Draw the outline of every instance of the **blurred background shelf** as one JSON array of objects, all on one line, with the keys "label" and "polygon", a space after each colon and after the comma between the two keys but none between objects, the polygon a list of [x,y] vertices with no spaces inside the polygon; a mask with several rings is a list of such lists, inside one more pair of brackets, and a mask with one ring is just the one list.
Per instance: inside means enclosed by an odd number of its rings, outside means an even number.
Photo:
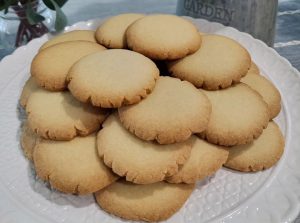
[{"label": "blurred background shelf", "polygon": [[[101,18],[122,13],[131,12],[154,13],[176,13],[176,8],[177,0],[163,0],[165,1],[157,0],[88,0],[84,1],[78,0],[72,0],[67,2],[63,9],[68,18],[68,22],[70,25],[79,21],[83,21],[95,18]],[[278,15],[277,17],[275,43],[274,48],[278,53],[289,60],[293,66],[300,70],[300,0],[279,0]],[[0,61],[6,54],[4,51],[0,49]]]}]

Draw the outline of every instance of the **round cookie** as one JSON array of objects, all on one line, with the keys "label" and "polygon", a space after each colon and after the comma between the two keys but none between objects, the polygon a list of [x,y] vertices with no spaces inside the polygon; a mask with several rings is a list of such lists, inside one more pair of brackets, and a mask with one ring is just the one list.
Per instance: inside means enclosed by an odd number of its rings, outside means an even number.
[{"label": "round cookie", "polygon": [[128,47],[127,46],[126,38],[125,34],[128,27],[131,24],[138,19],[139,19],[145,16],[142,14],[129,13],[127,14],[122,14],[108,18],[104,23],[100,25],[96,31],[96,32],[95,36],[98,42],[108,48],[116,48],[120,49]]},{"label": "round cookie", "polygon": [[251,60],[250,56],[246,49],[234,40],[227,37],[213,34],[202,35],[202,41],[201,48],[193,54],[179,60],[168,62],[168,69],[172,76],[188,81],[194,84],[196,87],[211,90],[215,90],[228,87],[235,83],[239,82],[241,78],[247,74],[249,67],[250,69]]},{"label": "round cookie", "polygon": [[44,49],[59,43],[73,41],[87,41],[96,43],[95,35],[95,31],[91,30],[75,30],[73,31],[67,32],[54,37],[49,40],[42,45],[39,50],[40,51]]},{"label": "round cookie", "polygon": [[29,159],[31,162],[33,159],[33,151],[36,144],[40,138],[40,137],[29,128],[28,125],[27,121],[23,124],[22,128],[21,141],[21,146],[24,152],[25,157]]},{"label": "round cookie", "polygon": [[256,91],[262,96],[264,100],[267,104],[269,109],[270,119],[270,120],[276,117],[279,113],[281,109],[281,97],[279,92],[277,89],[269,80],[262,76],[251,73],[250,73],[240,80]]},{"label": "round cookie", "polygon": [[84,136],[96,131],[99,129],[101,124],[107,116],[107,111],[92,106],[87,104],[84,104],[78,101],[68,92],[52,92],[40,89],[32,93],[27,103],[26,110],[28,117],[28,124],[30,128],[40,136],[47,139],[58,140],[69,140],[79,135]]},{"label": "round cookie", "polygon": [[58,141],[42,140],[35,146],[33,155],[35,168],[38,177],[45,181],[49,181],[52,187],[62,192],[66,193],[79,194],[81,195],[95,192],[107,186],[119,178],[111,172],[109,168],[105,166],[97,154],[96,141],[96,135],[93,134],[85,137],[77,137],[70,141]]},{"label": "round cookie", "polygon": [[284,150],[284,138],[279,128],[275,122],[271,121],[268,126],[258,138],[249,144],[237,146],[228,149],[229,153],[228,159],[224,166],[232,169],[244,172],[253,172],[263,170],[271,167],[276,164],[282,155]]},{"label": "round cookie", "polygon": [[172,60],[181,58],[198,50],[201,44],[201,37],[198,32],[196,27],[190,21],[174,15],[166,15],[158,14],[156,15],[148,15],[136,21],[129,26],[126,32],[127,43],[129,48],[146,56],[152,59],[161,60]]},{"label": "round cookie", "polygon": [[256,64],[252,61],[251,64],[250,69],[248,71],[247,75],[250,74],[255,74],[260,75],[260,71]]},{"label": "round cookie", "polygon": [[209,143],[195,136],[192,137],[196,140],[192,148],[191,154],[186,162],[179,171],[179,172],[174,175],[167,178],[166,180],[171,183],[187,183],[189,184],[194,183],[198,180],[201,180],[208,176],[213,174],[222,167],[222,166],[226,161],[228,157],[228,152],[225,147],[220,146]]},{"label": "round cookie", "polygon": [[171,184],[164,182],[160,182],[152,184],[142,185],[136,185],[126,181],[120,180],[101,190],[95,193],[96,200],[100,207],[109,213],[128,220],[140,221],[155,222],[165,220],[167,219],[180,210],[193,191],[195,185],[191,184]]},{"label": "round cookie", "polygon": [[28,99],[32,92],[34,92],[39,89],[39,88],[35,81],[33,77],[30,77],[26,82],[23,88],[20,98],[20,105],[24,108],[25,108],[27,103]]},{"label": "round cookie", "polygon": [[160,77],[157,81],[156,85],[152,93],[148,97],[137,104],[119,108],[119,113],[121,121],[128,130],[143,140],[155,140],[161,144],[167,144],[184,141],[190,137],[194,133],[199,133],[205,130],[208,124],[211,111],[211,104],[205,95],[188,82],[170,77]]},{"label": "round cookie", "polygon": [[140,54],[128,50],[118,49],[113,49],[104,51],[87,56],[76,63],[71,69],[68,75],[67,79],[69,83],[68,87],[74,97],[83,102],[89,102],[95,106],[98,106],[106,108],[115,108],[124,105],[133,104],[138,102],[147,96],[151,92],[155,85],[155,82],[159,75],[159,71],[155,64],[148,58]]},{"label": "round cookie", "polygon": [[161,145],[156,143],[144,141],[136,137],[125,129],[120,122],[116,114],[111,116],[103,123],[103,129],[98,133],[97,142],[99,155],[107,166],[111,167],[113,171],[120,176],[125,176],[127,181],[139,184],[148,184],[158,182],[163,180],[168,176],[175,174],[178,170],[179,165],[184,164],[190,155],[191,150],[194,140],[192,139],[185,141],[186,142],[167,145]]},{"label": "round cookie", "polygon": [[57,44],[47,48],[39,52],[34,58],[31,65],[31,74],[34,78],[38,85],[52,91],[56,91],[63,90],[67,87],[66,81],[66,77],[71,66],[81,58],[89,54],[105,50],[105,48],[99,44],[87,41],[71,41]]},{"label": "round cookie", "polygon": [[269,119],[268,107],[259,94],[247,85],[242,83],[240,83],[228,88],[217,91],[208,91],[202,90],[208,97],[212,105],[212,112],[207,129],[202,133],[200,135],[212,143],[227,146],[231,146],[245,144],[249,143],[259,136],[262,133],[263,129],[267,127]]}]

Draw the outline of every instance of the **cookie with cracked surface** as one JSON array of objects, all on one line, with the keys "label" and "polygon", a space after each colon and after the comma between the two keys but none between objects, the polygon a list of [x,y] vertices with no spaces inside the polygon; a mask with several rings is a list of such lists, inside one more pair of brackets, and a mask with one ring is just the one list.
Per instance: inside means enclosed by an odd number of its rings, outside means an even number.
[{"label": "cookie with cracked surface", "polygon": [[189,54],[193,53],[198,50],[201,44],[201,37],[198,32],[196,27],[189,21],[183,18],[174,15],[160,14],[148,15],[136,21],[129,26],[126,32],[126,36],[128,47],[134,51],[138,52],[152,59],[161,60],[172,60],[182,58]]},{"label": "cookie with cracked surface", "polygon": [[54,37],[49,40],[42,45],[39,50],[40,51],[56,44],[64,42],[75,41],[87,41],[96,43],[97,42],[95,36],[95,31],[91,30],[76,30],[68,32],[67,32]]},{"label": "cookie with cracked surface", "polygon": [[165,220],[169,218],[178,211],[179,211],[191,194],[195,186],[194,184],[170,184],[166,182],[160,182],[152,184],[142,185],[133,184],[122,180],[120,180],[101,190],[95,193],[96,200],[100,207],[109,213],[128,220],[140,221],[155,222]]},{"label": "cookie with cracked surface", "polygon": [[199,135],[205,138],[212,143],[227,146],[231,146],[245,144],[252,142],[256,138],[263,132],[263,129],[267,127],[269,119],[269,113],[267,104],[257,92],[244,83],[240,83],[228,88],[216,91],[212,91],[200,90],[205,93],[211,102],[212,106],[212,112],[207,129]]},{"label": "cookie with cracked surface", "polygon": [[70,141],[60,141],[40,140],[34,148],[33,158],[36,172],[39,178],[50,183],[53,188],[65,193],[79,194],[81,195],[93,193],[107,186],[117,180],[119,178],[114,174],[113,174],[109,168],[105,166],[101,159],[98,156],[96,142],[96,134],[92,134],[85,137],[77,137]]},{"label": "cookie with cracked surface", "polygon": [[26,110],[28,117],[28,124],[30,128],[40,136],[47,139],[58,140],[69,140],[79,135],[81,136],[85,136],[93,132],[97,131],[107,115],[107,111],[103,109],[93,107],[93,106],[79,102],[67,91],[61,92],[51,92],[40,88],[30,95],[27,103]]},{"label": "cookie with cracked surface", "polygon": [[191,149],[194,142],[192,138],[184,142],[167,145],[162,145],[152,142],[143,141],[126,130],[121,124],[117,114],[115,113],[108,118],[103,125],[103,129],[98,134],[97,141],[99,156],[103,159],[105,164],[111,168],[117,175],[126,177],[126,180],[139,184],[148,184],[163,181],[165,177],[173,175],[178,171],[179,165],[184,164],[190,155]]},{"label": "cookie with cracked surface", "polygon": [[51,91],[58,91],[66,89],[67,86],[66,81],[66,77],[71,66],[81,58],[89,54],[105,50],[106,48],[96,43],[91,42],[87,41],[71,41],[57,44],[47,48],[39,52],[34,58],[31,65],[31,74],[34,78],[36,82],[39,86],[43,87]]},{"label": "cookie with cracked surface", "polygon": [[159,76],[159,71],[154,62],[153,62],[148,58],[138,53],[132,51],[121,49],[112,49],[90,55],[78,61],[71,69],[68,75],[67,79],[69,83],[68,87],[74,97],[83,102],[89,102],[95,106],[98,106],[106,108],[115,108],[125,105],[137,103],[147,96],[151,92],[155,85],[155,81]]},{"label": "cookie with cracked surface", "polygon": [[266,78],[260,75],[250,73],[240,80],[256,91],[262,96],[264,101],[267,103],[269,111],[270,116],[270,120],[276,117],[279,113],[281,109],[281,97],[279,92],[275,86]]},{"label": "cookie with cracked surface", "polygon": [[192,147],[191,154],[185,164],[181,167],[177,173],[165,179],[171,183],[186,183],[190,184],[192,183],[196,183],[197,180],[201,180],[208,176],[213,174],[222,167],[222,166],[226,161],[228,157],[228,152],[226,149],[226,147],[220,146],[206,142],[206,141],[195,136],[191,136],[196,139]]},{"label": "cookie with cracked surface", "polygon": [[259,171],[270,168],[278,162],[282,155],[284,151],[284,138],[278,126],[275,122],[271,121],[268,126],[258,138],[249,144],[237,146],[228,149],[229,153],[228,159],[224,166],[232,169],[244,172],[254,172]]},{"label": "cookie with cracked surface", "polygon": [[31,161],[33,160],[33,151],[36,144],[40,138],[40,137],[29,128],[28,125],[27,121],[26,120],[22,127],[21,140],[21,146],[23,150],[25,157]]},{"label": "cookie with cracked surface", "polygon": [[25,108],[29,97],[31,94],[32,93],[39,89],[39,87],[36,83],[33,77],[30,77],[26,82],[23,88],[20,98],[20,105],[24,108]]},{"label": "cookie with cracked surface", "polygon": [[117,49],[127,48],[126,33],[126,31],[129,25],[130,25],[135,21],[145,16],[142,14],[132,13],[128,13],[126,14],[122,14],[108,18],[104,23],[100,25],[96,31],[95,37],[99,43],[108,48],[119,48]]},{"label": "cookie with cracked surface", "polygon": [[152,93],[148,97],[137,104],[119,108],[119,113],[121,121],[125,127],[128,130],[143,140],[155,140],[161,144],[167,144],[184,141],[190,137],[194,133],[199,133],[205,130],[208,124],[211,111],[211,105],[207,97],[190,83],[176,78],[168,77],[160,77],[157,81],[156,85]]},{"label": "cookie with cracked surface", "polygon": [[206,35],[202,35],[202,44],[200,49],[193,54],[178,60],[168,62],[168,69],[172,76],[188,81],[194,84],[196,87],[211,90],[215,90],[229,87],[233,84],[239,82],[242,77],[246,75],[250,67],[251,62],[251,58],[247,50],[236,41],[227,37],[213,34]]}]

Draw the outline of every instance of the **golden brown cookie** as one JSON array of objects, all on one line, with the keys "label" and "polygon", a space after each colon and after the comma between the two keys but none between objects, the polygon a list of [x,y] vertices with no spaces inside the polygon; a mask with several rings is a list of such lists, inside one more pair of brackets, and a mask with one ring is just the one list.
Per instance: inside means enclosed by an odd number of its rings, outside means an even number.
[{"label": "golden brown cookie", "polygon": [[250,67],[251,59],[247,50],[236,41],[227,37],[214,34],[210,34],[206,35],[202,35],[202,41],[201,48],[193,54],[178,60],[172,61],[168,63],[168,67],[169,71],[173,76],[193,83],[196,87],[211,90],[215,90],[229,87],[233,84],[239,82],[242,77],[246,75]]},{"label": "golden brown cookie", "polygon": [[128,220],[140,221],[155,222],[165,220],[167,219],[180,210],[194,189],[194,184],[170,184],[165,182],[161,182],[145,185],[136,185],[126,181],[120,180],[105,188],[96,193],[95,194],[96,200],[100,207],[109,213]]},{"label": "golden brown cookie", "polygon": [[155,140],[161,144],[167,144],[184,141],[190,137],[194,133],[198,133],[203,131],[206,129],[209,119],[211,111],[211,104],[205,95],[188,82],[170,77],[160,77],[157,81],[156,85],[152,93],[144,100],[137,104],[119,108],[119,113],[121,121],[128,130],[143,140]]},{"label": "golden brown cookie", "polygon": [[69,83],[68,87],[74,97],[83,102],[89,102],[95,106],[98,106],[106,108],[115,108],[124,105],[133,104],[138,102],[147,96],[151,92],[155,85],[155,82],[159,75],[159,71],[155,64],[148,58],[138,53],[127,50],[119,49],[112,49],[90,55],[78,61],[71,69],[67,78]]},{"label": "golden brown cookie", "polygon": [[96,43],[95,32],[96,31],[90,30],[73,30],[75,31],[70,31],[59,35],[52,38],[46,42],[41,46],[39,50],[42,50],[49,47],[59,43],[73,41],[87,41]]},{"label": "golden brown cookie", "polygon": [[81,58],[87,55],[97,52],[105,50],[105,47],[93,42],[85,41],[71,41],[57,44],[47,48],[39,52],[34,58],[31,65],[31,74],[35,80],[38,85],[52,91],[57,91],[66,89],[67,86],[66,81],[66,77],[71,66]]},{"label": "golden brown cookie", "polygon": [[251,64],[250,69],[248,71],[247,75],[250,74],[255,74],[259,75],[260,73],[260,71],[256,64],[252,61]]},{"label": "golden brown cookie", "polygon": [[197,180],[201,180],[208,176],[213,174],[222,167],[222,166],[226,161],[228,157],[228,152],[225,147],[220,146],[208,143],[208,142],[195,136],[191,136],[196,139],[192,149],[191,154],[185,164],[181,168],[178,173],[177,173],[172,176],[167,178],[166,180],[171,183],[189,183],[187,184],[195,183]]},{"label": "golden brown cookie", "polygon": [[143,14],[129,13],[127,14],[122,14],[108,18],[104,23],[100,25],[96,31],[96,32],[95,36],[98,42],[108,48],[119,48],[117,49],[127,48],[127,43],[125,34],[128,27],[130,25],[135,21],[145,16]]},{"label": "golden brown cookie", "polygon": [[33,151],[36,144],[40,138],[40,137],[29,128],[28,125],[27,121],[26,120],[22,127],[21,142],[21,146],[23,150],[25,157],[29,159],[31,162],[33,159]]},{"label": "golden brown cookie", "polygon": [[193,53],[198,50],[201,44],[201,37],[198,33],[197,28],[192,23],[185,19],[174,15],[159,14],[155,15],[148,15],[136,21],[129,26],[126,33],[127,43],[129,48],[146,56],[152,59],[161,60],[170,60],[182,58],[189,54]]},{"label": "golden brown cookie", "polygon": [[33,77],[30,77],[26,82],[23,88],[20,98],[20,103],[23,108],[25,108],[27,103],[28,99],[32,92],[36,92],[35,91],[40,88],[39,87],[36,83]]},{"label": "golden brown cookie", "polygon": [[207,129],[200,135],[205,138],[210,142],[218,145],[232,146],[250,143],[262,133],[263,129],[267,127],[269,119],[268,107],[259,94],[244,83],[240,83],[228,88],[216,91],[208,91],[202,90],[208,97],[212,105],[212,112]]},{"label": "golden brown cookie", "polygon": [[278,126],[275,122],[271,121],[268,126],[258,138],[249,144],[239,146],[235,146],[228,149],[229,153],[228,159],[225,166],[232,169],[244,172],[253,172],[263,170],[271,167],[276,164],[281,157],[284,151],[284,138]]},{"label": "golden brown cookie", "polygon": [[60,141],[40,140],[35,147],[33,155],[36,172],[39,178],[50,183],[53,188],[65,193],[79,194],[81,195],[95,192],[107,186],[119,178],[111,172],[110,169],[105,166],[97,154],[96,141],[96,133],[85,137],[77,137],[70,141]]},{"label": "golden brown cookie", "polygon": [[170,176],[178,172],[178,166],[184,164],[190,155],[191,149],[195,139],[191,139],[181,143],[166,145],[161,145],[156,143],[144,141],[136,137],[125,129],[120,122],[117,114],[113,114],[103,123],[103,129],[98,134],[97,139],[98,151],[101,158],[103,158],[105,164],[112,168],[113,172],[121,176],[125,176],[127,181],[131,181],[138,184],[149,184],[164,180],[166,176]]},{"label": "golden brown cookie", "polygon": [[43,89],[39,89],[33,93],[32,93],[27,103],[26,110],[28,117],[28,124],[30,128],[40,136],[47,139],[58,140],[69,140],[77,136],[85,136],[93,132],[97,131],[107,115],[107,111],[99,108],[96,108],[90,105],[79,102],[68,92],[51,92]]},{"label": "golden brown cookie", "polygon": [[264,100],[267,104],[269,109],[270,119],[270,120],[276,117],[279,113],[281,109],[281,97],[279,92],[275,86],[273,85],[271,81],[260,75],[252,74],[254,73],[250,73],[240,80],[256,91],[262,96]]}]

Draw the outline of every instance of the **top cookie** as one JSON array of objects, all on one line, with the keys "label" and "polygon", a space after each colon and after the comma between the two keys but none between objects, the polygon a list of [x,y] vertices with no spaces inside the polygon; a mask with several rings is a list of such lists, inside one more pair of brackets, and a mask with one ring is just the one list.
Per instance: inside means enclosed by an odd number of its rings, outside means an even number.
[{"label": "top cookie", "polygon": [[120,49],[128,47],[127,46],[126,38],[125,34],[128,27],[131,24],[138,19],[144,17],[144,15],[142,14],[129,13],[127,14],[123,14],[115,16],[112,17],[106,20],[103,24],[99,26],[96,32],[95,36],[98,42],[108,48],[116,48]]},{"label": "top cookie", "polygon": [[153,92],[145,99],[139,103],[134,105],[119,108],[119,112],[120,118],[123,124],[127,129],[140,138],[146,140],[155,140],[161,144],[167,144],[184,141],[190,137],[194,133],[199,133],[206,129],[209,119],[211,111],[211,104],[205,95],[188,82],[170,77],[160,77],[157,82]]},{"label": "top cookie", "polygon": [[138,102],[147,96],[151,92],[155,85],[155,82],[159,75],[159,71],[155,64],[148,58],[138,53],[132,51],[119,49],[112,49],[90,55],[80,60],[71,69],[67,78],[69,83],[68,87],[74,97],[83,102],[90,102],[94,105],[106,108],[115,108],[124,105],[133,104]]},{"label": "top cookie", "polygon": [[269,114],[267,105],[258,93],[245,84],[240,83],[228,88],[217,91],[208,91],[202,90],[208,97],[212,105],[212,112],[207,129],[200,135],[205,138],[210,142],[216,144],[227,146],[246,144],[253,141],[256,138],[262,133],[263,129],[267,127],[269,119]]},{"label": "top cookie", "polygon": [[35,80],[38,85],[52,91],[64,90],[66,87],[66,77],[69,70],[72,65],[81,58],[89,54],[96,52],[102,51],[106,48],[96,43],[85,41],[71,41],[69,42],[65,42],[54,45],[43,50],[38,53],[33,60],[31,66],[31,74]]},{"label": "top cookie", "polygon": [[228,87],[235,83],[239,82],[241,78],[247,74],[249,67],[250,69],[251,60],[250,56],[246,49],[237,42],[227,37],[213,34],[203,35],[201,48],[195,53],[184,58],[174,61],[168,63],[169,72],[174,76],[192,83],[199,88],[201,87],[210,90],[215,90]]},{"label": "top cookie", "polygon": [[79,41],[79,40],[83,41],[87,41],[96,43],[95,34],[95,32],[91,30],[76,30],[68,32],[67,32],[60,35],[54,37],[43,44],[39,50],[42,50],[56,44],[64,42],[73,41]]},{"label": "top cookie", "polygon": [[138,20],[128,27],[126,34],[127,42],[129,48],[135,51],[143,54],[152,59],[163,60],[179,59],[198,50],[201,44],[201,37],[198,33],[197,28],[190,22],[184,19],[174,15],[162,15],[150,15]]}]

